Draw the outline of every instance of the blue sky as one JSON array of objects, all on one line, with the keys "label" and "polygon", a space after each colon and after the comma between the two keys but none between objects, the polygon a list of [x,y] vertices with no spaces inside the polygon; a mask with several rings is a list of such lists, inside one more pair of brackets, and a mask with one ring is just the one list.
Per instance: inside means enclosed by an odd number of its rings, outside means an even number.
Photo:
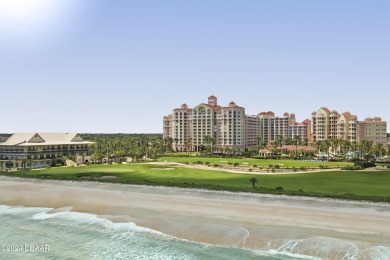
[{"label": "blue sky", "polygon": [[0,132],[52,131],[150,133],[162,132],[162,117],[185,102],[192,107],[206,101],[209,95],[218,96],[221,106],[233,101],[246,108],[247,115],[271,110],[280,115],[285,112],[294,113],[300,121],[310,117],[312,112],[322,106],[342,112],[349,111],[362,120],[366,117],[380,116],[389,122],[390,43],[390,1],[307,1],[302,0],[268,1],[134,1],[85,0],[83,5],[71,0],[72,4],[58,8],[48,8],[40,17],[48,18],[35,23],[33,15],[23,23],[16,23],[16,19],[5,22],[0,19],[0,57],[1,117]]}]

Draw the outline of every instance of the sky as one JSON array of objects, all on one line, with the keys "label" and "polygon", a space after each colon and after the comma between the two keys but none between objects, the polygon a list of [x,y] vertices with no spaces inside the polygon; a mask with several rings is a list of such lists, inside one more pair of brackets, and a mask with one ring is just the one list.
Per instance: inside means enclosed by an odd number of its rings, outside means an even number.
[{"label": "sky", "polygon": [[190,1],[170,0],[165,1],[89,0],[0,0],[0,133],[29,132],[153,133],[162,133],[162,118],[184,103],[191,107],[207,102],[207,96],[217,95],[219,104],[224,106],[233,101],[246,108],[246,113],[251,115],[270,110],[281,116],[284,112],[295,113],[298,121],[311,117],[311,113],[323,106],[341,113],[347,111],[357,115],[359,120],[369,117],[379,116],[389,122],[390,74],[390,1],[330,0],[326,1],[296,0],[253,1],[205,0]]}]

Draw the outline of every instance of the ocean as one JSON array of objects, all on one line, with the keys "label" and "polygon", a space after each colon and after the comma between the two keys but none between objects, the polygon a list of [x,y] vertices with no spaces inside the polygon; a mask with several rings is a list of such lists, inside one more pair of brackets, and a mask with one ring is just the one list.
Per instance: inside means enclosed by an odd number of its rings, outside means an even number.
[{"label": "ocean", "polygon": [[[343,247],[336,259],[390,259],[390,248],[383,246],[374,246],[364,250],[360,250],[351,243],[341,243],[332,239],[318,238],[312,241],[296,240],[287,241],[276,248],[264,250],[250,250],[197,243],[180,239],[146,228],[140,227],[132,223],[114,223],[107,219],[90,214],[74,212],[65,212],[49,213],[52,208],[32,208],[0,206],[0,259],[162,259],[166,260],[173,259],[278,259],[331,259],[325,254],[330,251],[330,247]],[[307,247],[304,252],[312,253],[307,255],[296,253],[297,248]]]}]

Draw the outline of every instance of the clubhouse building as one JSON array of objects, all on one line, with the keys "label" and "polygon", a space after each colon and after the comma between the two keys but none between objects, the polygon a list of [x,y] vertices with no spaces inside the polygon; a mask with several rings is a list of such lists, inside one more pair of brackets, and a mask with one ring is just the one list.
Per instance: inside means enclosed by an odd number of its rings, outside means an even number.
[{"label": "clubhouse building", "polygon": [[78,133],[15,133],[4,142],[0,143],[0,172],[10,168],[25,169],[42,168],[67,160],[71,160],[75,164],[83,164],[89,161],[91,155],[89,146],[93,142],[84,141]]}]

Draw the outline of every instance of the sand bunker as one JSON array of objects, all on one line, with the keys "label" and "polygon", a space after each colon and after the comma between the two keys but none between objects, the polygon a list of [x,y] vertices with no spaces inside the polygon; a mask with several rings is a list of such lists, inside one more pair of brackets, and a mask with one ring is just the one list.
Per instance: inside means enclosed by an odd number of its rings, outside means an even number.
[{"label": "sand bunker", "polygon": [[115,176],[103,176],[98,179],[117,179],[117,177]]},{"label": "sand bunker", "polygon": [[82,179],[94,179],[94,177],[90,176],[80,176],[77,178]]},{"label": "sand bunker", "polygon": [[108,176],[95,177],[86,175],[84,176],[80,176],[79,179],[117,179],[117,177],[115,176],[106,175]]}]

